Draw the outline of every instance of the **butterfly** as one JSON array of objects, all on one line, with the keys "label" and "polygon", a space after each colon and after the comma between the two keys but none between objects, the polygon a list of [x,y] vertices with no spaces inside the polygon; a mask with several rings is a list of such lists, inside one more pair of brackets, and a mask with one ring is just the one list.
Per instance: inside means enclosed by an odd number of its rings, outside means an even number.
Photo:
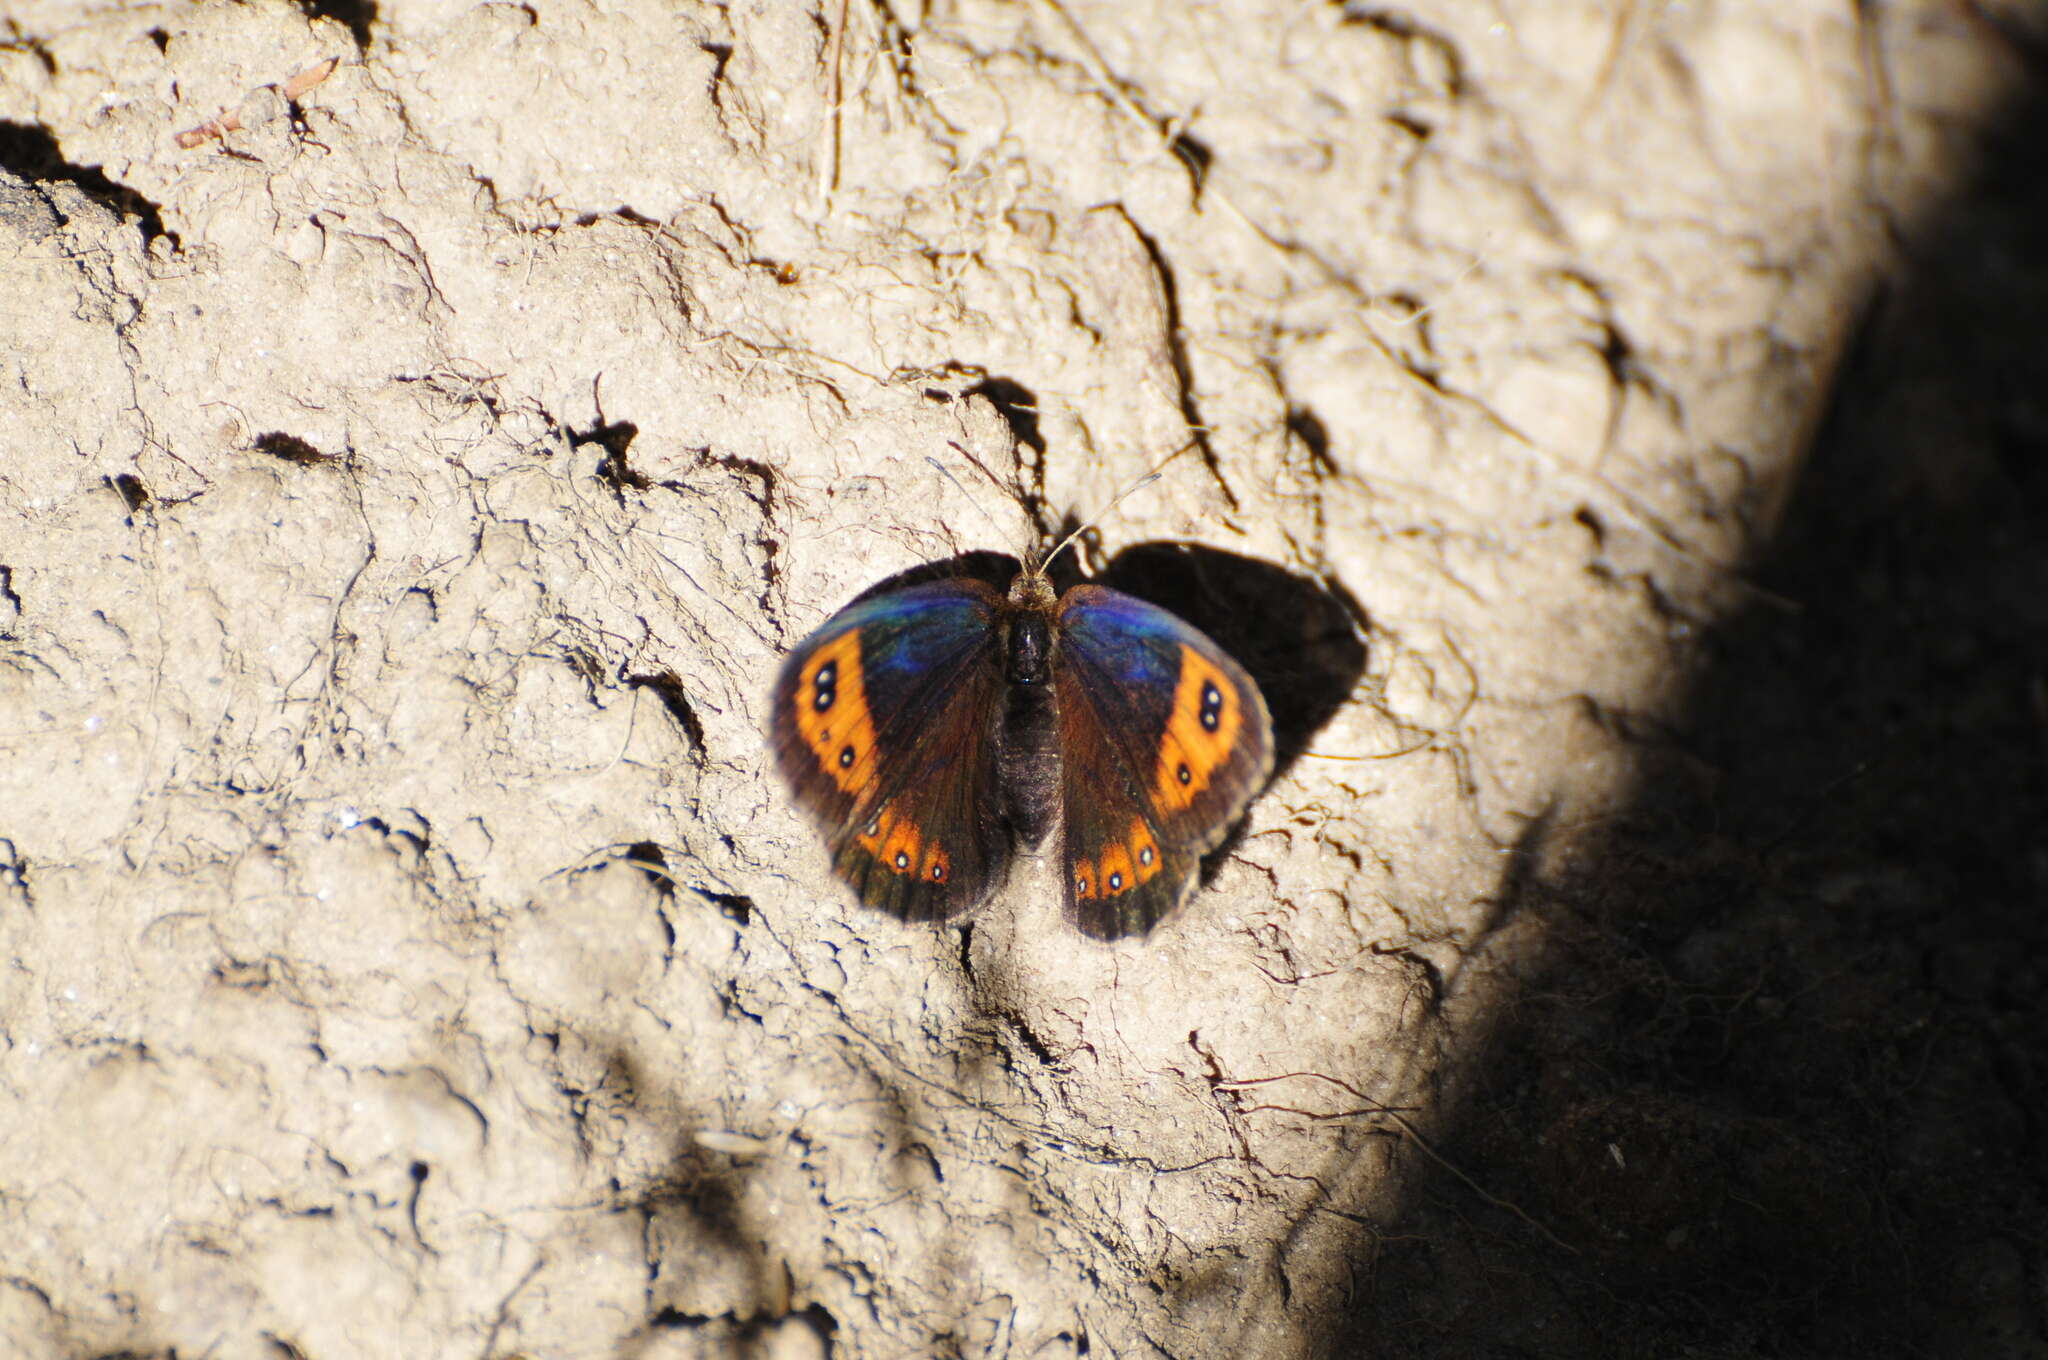
[{"label": "butterfly", "polygon": [[1272,732],[1265,700],[1245,668],[1207,636],[1165,609],[1103,586],[1082,583],[1057,594],[1041,563],[1022,566],[1005,594],[979,578],[952,577],[882,591],[848,604],[793,650],[773,686],[769,744],[796,802],[818,822],[837,872],[865,904],[909,921],[944,922],[977,908],[1001,885],[1016,850],[1038,846],[1057,826],[1066,918],[1086,934],[1105,939],[1144,932],[1176,908],[1194,885],[1201,856],[1220,843],[1272,770]]}]

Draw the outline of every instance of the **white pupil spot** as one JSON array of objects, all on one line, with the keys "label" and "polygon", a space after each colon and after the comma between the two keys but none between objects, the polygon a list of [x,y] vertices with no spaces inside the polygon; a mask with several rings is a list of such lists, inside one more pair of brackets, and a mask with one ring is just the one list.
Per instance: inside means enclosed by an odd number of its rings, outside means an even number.
[{"label": "white pupil spot", "polygon": [[907,867],[909,861],[906,853],[902,851],[898,851],[895,857],[895,864],[900,869]]}]

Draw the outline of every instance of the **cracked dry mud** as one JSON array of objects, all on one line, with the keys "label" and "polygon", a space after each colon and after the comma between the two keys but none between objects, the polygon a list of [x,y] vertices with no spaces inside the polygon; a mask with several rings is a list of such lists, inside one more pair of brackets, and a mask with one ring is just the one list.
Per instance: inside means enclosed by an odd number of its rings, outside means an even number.
[{"label": "cracked dry mud", "polygon": [[[57,1356],[1313,1355],[1429,1344],[1360,1328],[1383,1252],[1431,1186],[1459,1187],[1540,1256],[1612,1227],[1507,1201],[1498,1145],[1451,1132],[1523,983],[1558,947],[1522,888],[1567,881],[1632,801],[1715,624],[1769,596],[1748,571],[1778,526],[1866,293],[1908,225],[1957,184],[1960,148],[2017,79],[2018,21],[1949,23],[1950,7],[1156,3],[163,5],[93,10],[29,0],[0,21],[0,757],[0,1352]],[[848,906],[768,770],[762,705],[781,652],[863,587],[926,560],[1034,543],[1184,445],[1190,450],[1090,536],[1090,566],[1177,606],[1236,650],[1270,690],[1282,763],[1203,892],[1148,939],[1098,946],[1063,927],[1045,866],[1027,864],[970,930],[914,930]]]}]

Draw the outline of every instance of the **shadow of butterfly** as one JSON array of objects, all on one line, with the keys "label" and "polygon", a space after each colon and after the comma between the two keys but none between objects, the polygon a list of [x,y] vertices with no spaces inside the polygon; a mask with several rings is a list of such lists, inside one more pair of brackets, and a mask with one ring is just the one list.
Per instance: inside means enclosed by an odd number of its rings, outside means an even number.
[{"label": "shadow of butterfly", "polygon": [[836,871],[867,905],[912,921],[946,921],[977,908],[1001,885],[1016,849],[1035,847],[1057,828],[1066,917],[1083,932],[1104,940],[1144,932],[1178,906],[1195,885],[1202,855],[1220,844],[1273,769],[1272,723],[1258,685],[1235,659],[1203,633],[1165,609],[1101,585],[1079,584],[1058,594],[1044,568],[1024,566],[1004,590],[965,574],[893,586],[855,600],[794,649],[773,687],[770,737],[778,765],[798,804],[820,824]]}]

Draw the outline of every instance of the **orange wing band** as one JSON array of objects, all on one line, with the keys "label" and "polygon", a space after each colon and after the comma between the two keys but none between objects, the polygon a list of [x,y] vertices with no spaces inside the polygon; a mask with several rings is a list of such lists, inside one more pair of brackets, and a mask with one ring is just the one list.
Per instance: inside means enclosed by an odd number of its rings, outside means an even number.
[{"label": "orange wing band", "polygon": [[1134,889],[1157,875],[1163,867],[1156,840],[1142,818],[1133,818],[1127,840],[1105,846],[1097,859],[1076,859],[1070,871],[1074,876],[1076,900],[1118,896]]},{"label": "orange wing band", "polygon": [[945,882],[951,874],[950,855],[939,842],[926,840],[917,825],[898,816],[892,804],[877,812],[857,838],[858,846],[887,869],[899,875],[915,875],[933,882]]},{"label": "orange wing band", "polygon": [[1153,794],[1156,805],[1165,813],[1186,810],[1207,787],[1216,770],[1228,762],[1244,721],[1240,691],[1231,679],[1193,648],[1183,645],[1176,693],[1160,745]]},{"label": "orange wing band", "polygon": [[859,797],[870,792],[877,780],[876,741],[871,715],[865,699],[858,630],[850,630],[820,647],[804,664],[793,697],[795,725],[809,748],[821,767],[845,793]]}]

